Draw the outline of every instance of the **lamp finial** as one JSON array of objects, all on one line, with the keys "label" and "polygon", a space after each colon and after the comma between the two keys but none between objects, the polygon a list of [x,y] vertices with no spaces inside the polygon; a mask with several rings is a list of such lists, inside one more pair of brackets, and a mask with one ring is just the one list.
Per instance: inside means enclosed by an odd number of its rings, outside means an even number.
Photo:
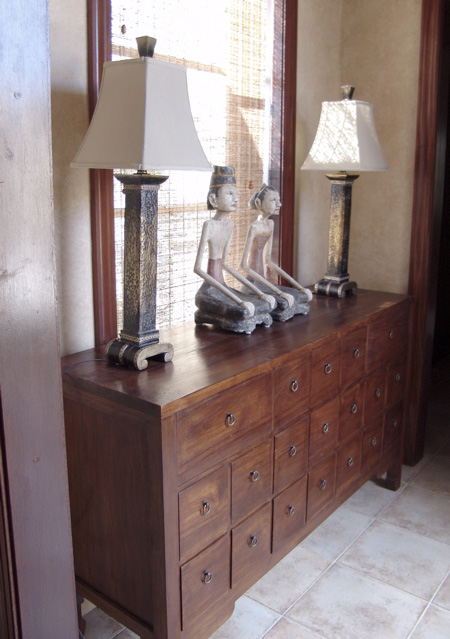
[{"label": "lamp finial", "polygon": [[136,38],[139,55],[141,57],[153,57],[154,52],[157,39],[149,36],[142,36]]},{"label": "lamp finial", "polygon": [[350,85],[345,85],[341,87],[341,91],[342,99],[348,100],[352,99],[353,94],[355,89],[356,88]]}]

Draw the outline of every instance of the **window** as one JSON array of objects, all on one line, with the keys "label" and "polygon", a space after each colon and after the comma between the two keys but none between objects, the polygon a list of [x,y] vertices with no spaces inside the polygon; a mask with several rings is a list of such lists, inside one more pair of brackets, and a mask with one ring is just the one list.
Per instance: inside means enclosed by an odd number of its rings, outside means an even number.
[{"label": "window", "polygon": [[[151,35],[157,38],[155,57],[184,65],[188,68],[188,80],[192,110],[201,142],[211,163],[234,166],[240,195],[239,210],[235,218],[231,264],[238,266],[249,223],[253,219],[247,206],[250,197],[264,180],[279,189],[284,201],[279,260],[286,270],[290,270],[291,248],[283,236],[289,237],[293,195],[292,171],[286,171],[287,149],[293,154],[293,140],[286,144],[286,126],[294,117],[291,98],[289,111],[286,94],[295,95],[295,82],[287,82],[287,72],[291,73],[295,48],[292,44],[289,62],[286,49],[288,26],[296,34],[295,0],[224,0],[220,3],[203,0],[180,1],[136,0],[97,0],[91,15],[91,26],[99,15],[104,17],[103,35],[107,57],[114,59],[137,56],[135,36]],[[192,272],[203,222],[212,214],[205,206],[210,174],[174,171],[159,193],[158,238],[158,327],[193,319],[195,293],[201,282]],[[112,251],[108,249],[106,258],[116,275],[119,325],[120,329],[122,220],[124,205],[116,179],[114,213],[103,210],[97,217],[113,217],[109,234],[115,236],[116,255],[115,266],[111,266]],[[114,304],[106,298],[96,311],[99,316]],[[111,335],[97,335],[98,344],[117,334],[117,327],[110,326]],[[103,263],[96,249],[93,262]],[[110,183],[100,187],[100,192],[112,188]],[[91,55],[93,68],[101,62]]]}]

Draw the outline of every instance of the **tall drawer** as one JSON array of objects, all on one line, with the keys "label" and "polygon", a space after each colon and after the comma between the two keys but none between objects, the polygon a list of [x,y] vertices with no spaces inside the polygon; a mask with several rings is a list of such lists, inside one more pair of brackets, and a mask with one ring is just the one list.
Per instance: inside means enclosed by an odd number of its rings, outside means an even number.
[{"label": "tall drawer", "polygon": [[312,406],[337,393],[339,389],[340,365],[340,358],[341,344],[339,339],[334,339],[333,341],[329,341],[321,346],[316,348],[312,351],[311,370],[311,404]]},{"label": "tall drawer", "polygon": [[288,364],[278,367],[275,371],[275,390],[274,419],[275,427],[278,428],[297,418],[308,409],[309,405],[310,381],[310,357],[309,353],[295,359]]},{"label": "tall drawer", "polygon": [[227,594],[230,588],[230,556],[229,539],[227,535],[219,540],[199,555],[181,567],[181,589],[183,629],[191,624],[206,610]]},{"label": "tall drawer", "polygon": [[305,476],[278,495],[273,501],[273,552],[286,551],[295,546],[300,540],[302,536],[302,530],[305,524],[306,506],[307,477]]},{"label": "tall drawer", "polygon": [[387,410],[385,416],[384,422],[383,445],[383,454],[391,450],[396,450],[399,448],[401,440],[402,424],[402,415],[403,409],[401,401]]},{"label": "tall drawer", "polygon": [[272,504],[268,503],[233,529],[232,534],[232,588],[244,592],[264,574],[268,568],[270,563],[271,550]]},{"label": "tall drawer", "polygon": [[290,484],[299,479],[302,475],[306,473],[308,460],[308,446],[309,418],[305,417],[299,421],[282,431],[275,436],[275,446],[274,487],[274,492],[278,493]]},{"label": "tall drawer", "polygon": [[387,375],[387,405],[390,405],[402,399],[404,391],[406,378],[406,362],[404,357],[402,358],[398,358],[390,363],[388,366]]},{"label": "tall drawer", "polygon": [[372,370],[379,367],[388,359],[393,356],[398,355],[405,350],[407,342],[407,337],[408,329],[407,322],[408,316],[406,308],[402,308],[383,314],[369,325],[368,344],[368,370]]},{"label": "tall drawer", "polygon": [[337,492],[347,490],[351,483],[359,478],[361,465],[362,445],[362,432],[359,432],[358,434],[339,448],[337,452]]},{"label": "tall drawer", "polygon": [[264,502],[271,498],[272,490],[272,441],[267,442],[255,448],[232,462],[231,466],[232,480],[232,524],[236,523],[247,516]]},{"label": "tall drawer", "polygon": [[340,410],[339,440],[342,441],[354,434],[362,427],[364,415],[364,385],[362,382],[349,388],[341,393]]},{"label": "tall drawer", "polygon": [[190,462],[194,462],[197,472],[204,467],[205,461],[211,465],[228,458],[234,440],[245,434],[245,447],[260,438],[264,432],[271,433],[272,397],[272,383],[270,375],[262,375],[226,390],[215,396],[178,412],[177,417],[177,453],[178,463],[181,468]]},{"label": "tall drawer", "polygon": [[188,559],[219,537],[227,530],[229,520],[230,502],[230,475],[229,466],[222,467],[179,493],[180,556],[182,562]]},{"label": "tall drawer", "polygon": [[333,450],[338,440],[339,428],[340,402],[339,396],[319,408],[314,409],[311,413],[310,436],[309,463],[313,464],[318,458],[326,456]]},{"label": "tall drawer", "polygon": [[309,472],[308,477],[307,521],[308,521],[324,508],[327,504],[331,502],[335,495],[336,489],[336,453],[335,452]]},{"label": "tall drawer", "polygon": [[362,453],[362,472],[367,470],[381,457],[383,429],[383,415],[381,415],[363,430]]},{"label": "tall drawer", "polygon": [[381,368],[374,371],[367,376],[365,381],[364,404],[364,422],[368,423],[379,414],[383,411],[386,403],[386,368]]},{"label": "tall drawer", "polygon": [[366,362],[367,328],[364,327],[351,332],[342,338],[341,343],[341,386],[344,387],[360,379],[365,373]]}]

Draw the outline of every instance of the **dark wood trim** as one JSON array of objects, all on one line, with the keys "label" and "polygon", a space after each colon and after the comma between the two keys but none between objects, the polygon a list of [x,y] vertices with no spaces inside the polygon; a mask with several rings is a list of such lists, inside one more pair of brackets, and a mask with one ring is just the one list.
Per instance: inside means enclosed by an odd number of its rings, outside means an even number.
[{"label": "dark wood trim", "polygon": [[422,0],[422,27],[419,75],[419,93],[416,144],[415,173],[409,282],[409,292],[414,298],[412,318],[412,339],[410,343],[410,399],[408,409],[408,425],[405,442],[405,462],[413,465],[423,456],[428,392],[431,375],[432,346],[435,320],[435,288],[433,276],[437,263],[437,253],[434,249],[437,239],[436,234],[439,214],[435,190],[437,149],[438,99],[440,68],[440,54],[442,46],[442,14],[444,0]]},{"label": "dark wood trim", "polygon": [[[113,174],[111,170],[90,170],[91,221],[94,309],[95,327],[95,345],[102,345],[117,336],[117,319],[115,277],[114,233],[113,184]],[[104,62],[111,59],[111,7],[110,0],[88,0],[88,75],[89,109],[90,118],[92,117],[98,97]]]}]

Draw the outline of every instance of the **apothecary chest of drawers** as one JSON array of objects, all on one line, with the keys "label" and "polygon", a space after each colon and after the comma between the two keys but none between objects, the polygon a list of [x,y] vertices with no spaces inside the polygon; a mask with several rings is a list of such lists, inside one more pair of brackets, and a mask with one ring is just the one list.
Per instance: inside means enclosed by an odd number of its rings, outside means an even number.
[{"label": "apothecary chest of drawers", "polygon": [[187,323],[162,334],[176,348],[173,363],[150,362],[148,370],[136,372],[106,364],[99,348],[72,355],[62,360],[70,495],[77,590],[142,637],[158,639],[206,639],[232,612],[235,600],[369,478],[376,476],[391,490],[399,487],[405,402],[410,301],[404,296],[359,290],[357,296],[343,300],[314,296],[309,317],[299,316],[286,323],[275,322],[270,328],[259,327],[252,335],[237,335]]}]

